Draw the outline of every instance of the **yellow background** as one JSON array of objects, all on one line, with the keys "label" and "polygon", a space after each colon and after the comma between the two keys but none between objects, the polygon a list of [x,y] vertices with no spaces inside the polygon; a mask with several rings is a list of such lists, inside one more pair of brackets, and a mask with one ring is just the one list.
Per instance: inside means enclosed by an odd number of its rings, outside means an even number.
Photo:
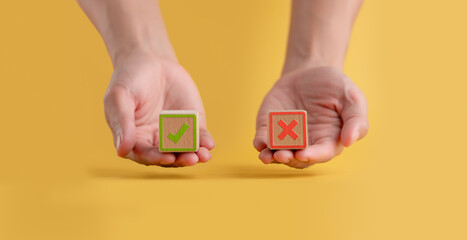
[{"label": "yellow background", "polygon": [[98,34],[74,1],[3,1],[0,10],[0,108],[1,112],[0,129],[1,164],[0,171],[0,239],[462,239],[466,239],[467,206],[466,108],[467,4],[463,1],[430,1],[420,0],[366,1],[356,22],[344,70],[364,91],[370,104],[370,134],[330,162],[301,171],[281,166],[262,166],[252,145],[256,112],[263,97],[279,75],[284,57],[290,5],[286,0],[197,1],[163,0],[161,5],[171,39],[180,60],[196,81],[207,109],[209,127],[217,143],[211,162],[185,169],[166,169],[142,166],[116,156],[109,131],[104,120],[102,98],[112,70],[105,48]]}]

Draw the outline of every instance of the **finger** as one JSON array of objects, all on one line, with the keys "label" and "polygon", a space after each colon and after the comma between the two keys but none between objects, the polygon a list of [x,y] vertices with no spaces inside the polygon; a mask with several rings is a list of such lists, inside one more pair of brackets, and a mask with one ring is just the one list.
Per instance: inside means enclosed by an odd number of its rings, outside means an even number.
[{"label": "finger", "polygon": [[312,163],[310,163],[301,161],[294,159],[293,159],[288,163],[286,164],[287,166],[299,169],[303,169],[308,167],[314,164]]},{"label": "finger", "polygon": [[293,152],[290,150],[279,150],[275,152],[273,156],[275,161],[286,164],[293,160],[294,156]]},{"label": "finger", "polygon": [[267,127],[264,126],[257,129],[256,134],[254,139],[253,144],[256,150],[260,152],[265,149],[267,148]]},{"label": "finger", "polygon": [[199,162],[203,163],[209,161],[211,159],[211,155],[210,151],[206,148],[204,147],[200,147],[197,153],[199,160]]},{"label": "finger", "polygon": [[200,129],[200,147],[203,147],[209,150],[211,150],[215,147],[215,143],[214,140],[211,135],[207,129]]},{"label": "finger", "polygon": [[356,88],[349,90],[344,103],[343,108],[340,113],[343,121],[343,127],[341,133],[341,141],[344,146],[348,147],[356,141],[362,138],[367,134],[368,130],[368,109],[367,102],[363,94],[360,90]]},{"label": "finger", "polygon": [[367,135],[368,129],[368,121],[366,118],[357,116],[353,116],[349,118],[348,118],[344,121],[344,125],[341,134],[341,138],[342,144],[346,147],[348,147],[358,140],[362,138]]},{"label": "finger", "polygon": [[270,149],[266,148],[262,150],[259,155],[259,159],[265,164],[269,164],[273,162],[273,160],[274,162],[273,153]]},{"label": "finger", "polygon": [[130,93],[126,88],[119,86],[114,86],[106,92],[104,99],[104,103],[106,120],[112,132],[115,146],[117,150],[117,154],[121,157],[123,157],[130,153],[136,143],[136,130],[134,117],[135,105]]},{"label": "finger", "polygon": [[185,153],[180,153],[177,155],[177,159],[174,165],[178,167],[191,166],[195,165],[199,160],[198,156],[196,153],[192,152],[183,152]]},{"label": "finger", "polygon": [[172,153],[165,153],[159,152],[159,150],[148,143],[138,142],[135,145],[135,146],[131,152],[125,157],[135,161],[141,164],[148,165],[159,165],[161,166],[173,164],[176,160],[176,156]]},{"label": "finger", "polygon": [[295,157],[297,160],[304,161],[308,163],[320,163],[328,161],[341,153],[343,148],[342,144],[331,138],[319,140],[314,144],[309,146],[303,150],[299,150],[295,152]]}]

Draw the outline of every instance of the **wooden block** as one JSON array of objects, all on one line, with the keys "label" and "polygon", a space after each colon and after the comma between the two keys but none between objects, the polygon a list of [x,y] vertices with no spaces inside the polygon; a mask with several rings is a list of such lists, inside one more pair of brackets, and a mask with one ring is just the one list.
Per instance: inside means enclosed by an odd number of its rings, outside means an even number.
[{"label": "wooden block", "polygon": [[160,139],[159,148],[161,152],[196,152],[199,147],[199,135],[198,116],[198,112],[194,111],[180,110],[167,110],[160,113]]},{"label": "wooden block", "polygon": [[268,148],[273,149],[302,149],[306,148],[308,144],[307,127],[307,112],[303,110],[293,110],[281,111],[270,111],[268,114],[268,135],[267,139]]}]

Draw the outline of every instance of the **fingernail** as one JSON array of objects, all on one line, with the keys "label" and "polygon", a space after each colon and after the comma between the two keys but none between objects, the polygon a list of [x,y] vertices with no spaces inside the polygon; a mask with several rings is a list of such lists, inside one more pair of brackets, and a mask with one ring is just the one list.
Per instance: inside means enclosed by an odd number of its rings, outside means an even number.
[{"label": "fingernail", "polygon": [[117,151],[118,151],[120,144],[121,138],[119,134],[117,137],[116,143],[116,147]]}]

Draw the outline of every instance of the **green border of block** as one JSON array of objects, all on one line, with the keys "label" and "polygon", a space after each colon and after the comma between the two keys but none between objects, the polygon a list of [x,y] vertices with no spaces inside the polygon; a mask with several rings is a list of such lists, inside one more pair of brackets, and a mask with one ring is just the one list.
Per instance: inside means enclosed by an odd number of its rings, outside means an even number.
[{"label": "green border of block", "polygon": [[[191,151],[195,152],[196,150],[197,141],[197,136],[198,132],[194,130],[196,130],[197,122],[197,118],[195,114],[160,114],[160,127],[159,125],[160,131],[160,149],[163,151]],[[163,148],[162,144],[163,136],[162,137],[163,131],[163,118],[165,117],[172,117],[179,118],[186,117],[193,118],[194,127],[193,142],[193,148]]]}]

